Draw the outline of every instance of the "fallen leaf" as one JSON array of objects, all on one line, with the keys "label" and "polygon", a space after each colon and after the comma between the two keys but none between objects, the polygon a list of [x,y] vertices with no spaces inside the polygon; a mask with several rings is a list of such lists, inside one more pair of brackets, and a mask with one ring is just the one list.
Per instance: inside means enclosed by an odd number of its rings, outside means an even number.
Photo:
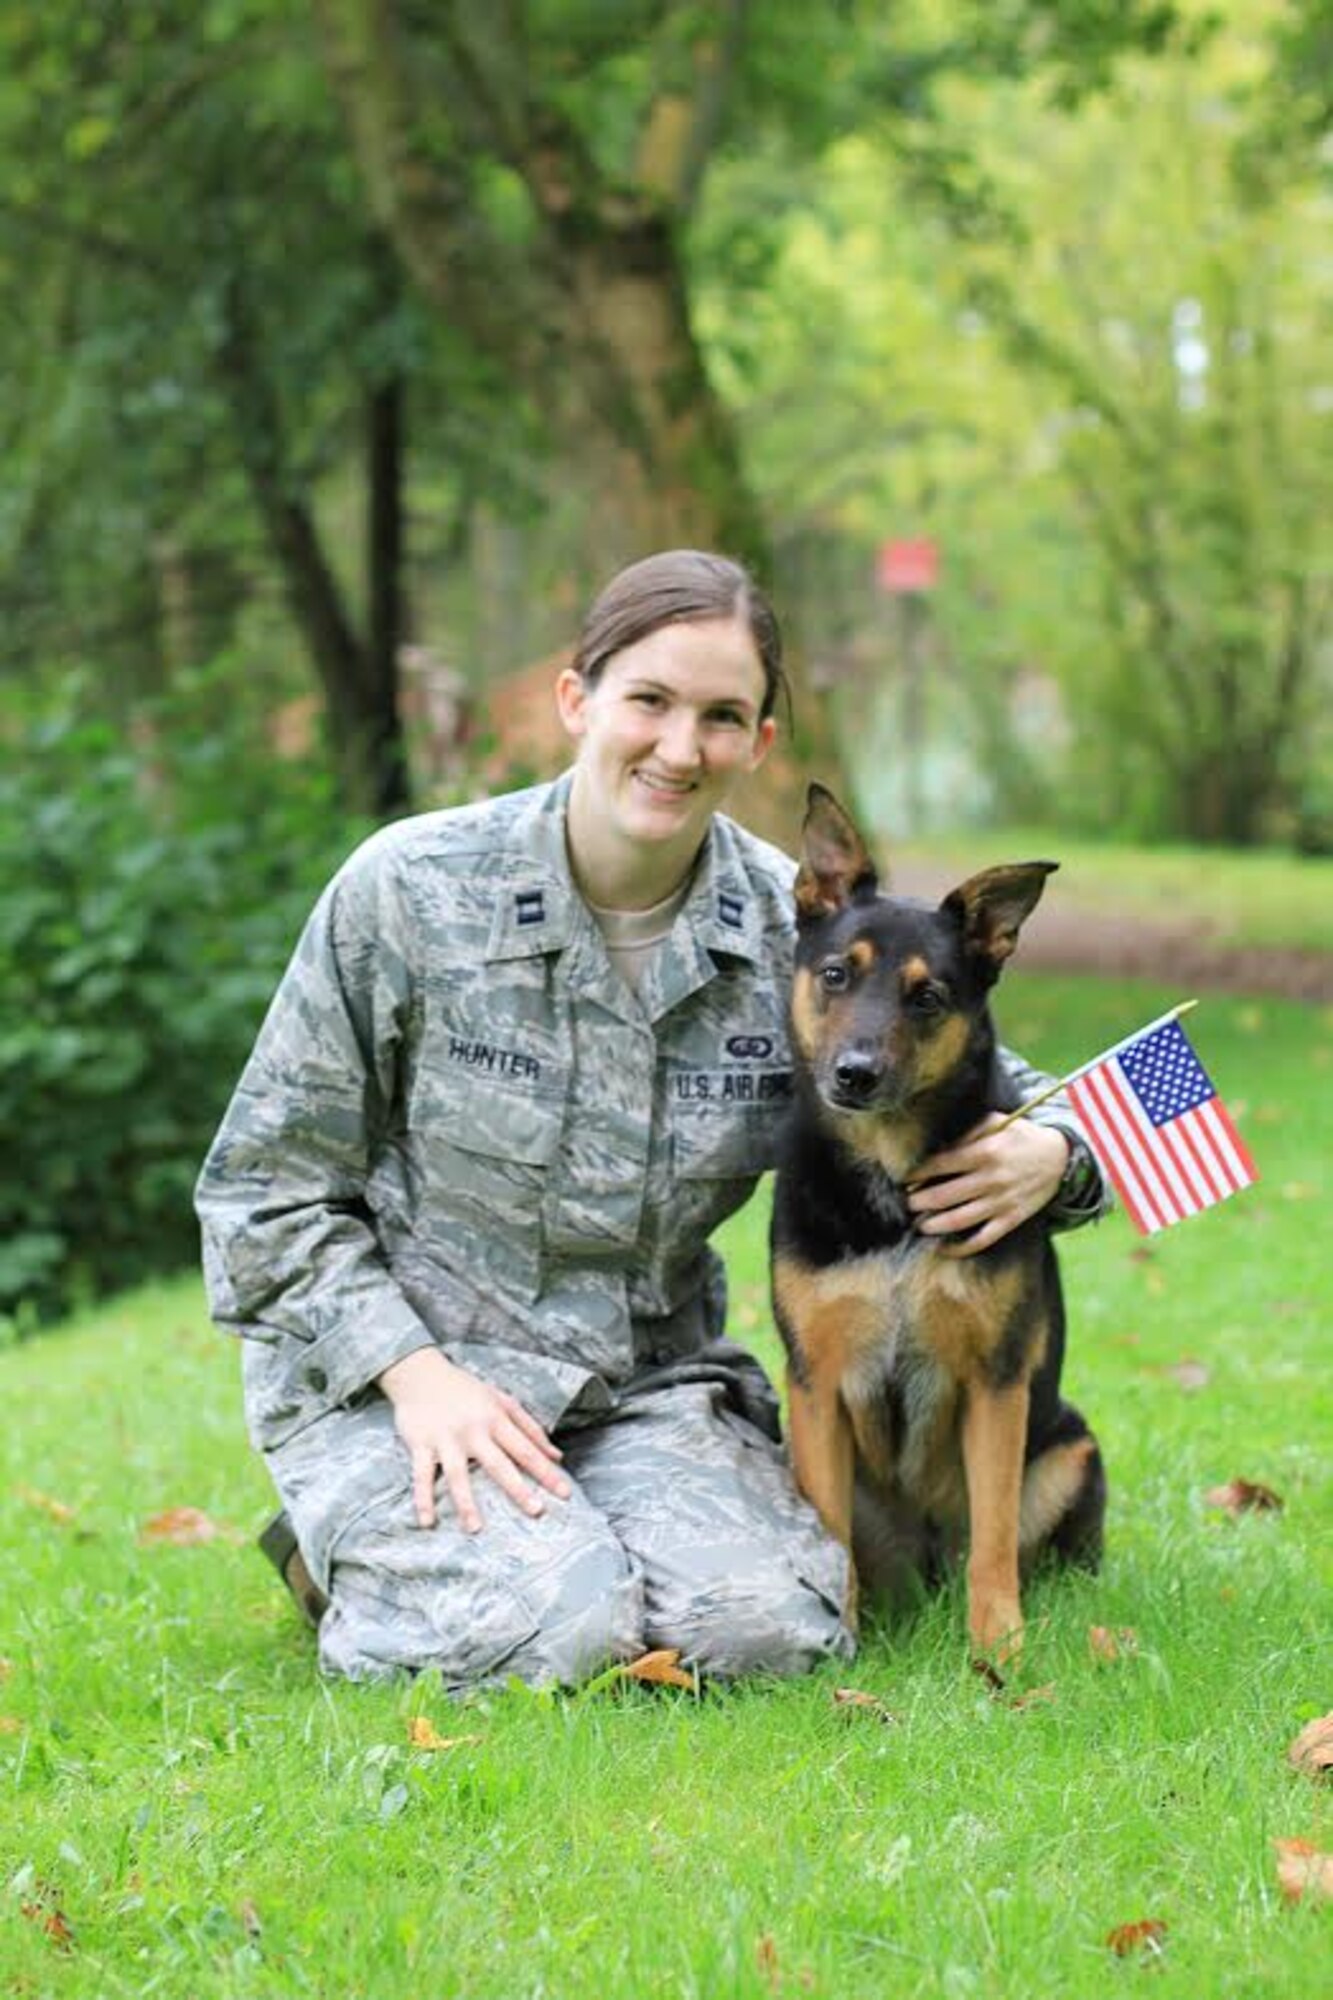
[{"label": "fallen leaf", "polygon": [[970,1661],[971,1669],[985,1682],[991,1698],[1016,1711],[1034,1704],[1052,1702],[1058,1698],[1055,1683],[1044,1684],[1021,1693],[1011,1693],[1005,1679],[992,1662],[983,1656],[973,1656]]},{"label": "fallen leaf", "polygon": [[0,1656],[0,1684],[8,1679],[13,1671],[13,1662],[5,1656]]},{"label": "fallen leaf", "polygon": [[215,1540],[223,1531],[204,1511],[188,1506],[179,1506],[153,1515],[142,1523],[139,1533],[139,1541],[146,1544],[166,1542],[176,1545],[201,1545]]},{"label": "fallen leaf", "polygon": [[439,1734],[430,1718],[420,1715],[410,1719],[408,1726],[408,1737],[413,1746],[419,1749],[432,1752],[443,1751],[466,1745],[479,1743],[484,1739],[478,1734],[471,1734],[446,1737]]},{"label": "fallen leaf", "polygon": [[38,1924],[57,1949],[68,1952],[73,1950],[75,1942],[73,1930],[60,1907],[60,1890],[52,1884],[38,1880],[34,1886],[35,1892],[31,1899],[20,1903],[20,1912],[29,1921]]},{"label": "fallen leaf", "polygon": [[31,1506],[45,1512],[53,1519],[62,1524],[68,1524],[76,1520],[76,1511],[64,1503],[21,1482],[13,1488],[17,1496]]},{"label": "fallen leaf", "polygon": [[1207,1386],[1211,1378],[1211,1372],[1207,1366],[1192,1357],[1186,1357],[1168,1366],[1165,1372],[1183,1389],[1189,1392],[1195,1392]]},{"label": "fallen leaf", "polygon": [[1311,1842],[1301,1839],[1275,1839],[1273,1845],[1277,1852],[1277,1870],[1280,1889],[1285,1899],[1295,1904],[1308,1894],[1313,1897],[1333,1899],[1333,1856],[1316,1849]]},{"label": "fallen leaf", "polygon": [[642,1683],[674,1686],[694,1690],[696,1683],[693,1675],[679,1666],[680,1648],[653,1650],[626,1664],[623,1669],[624,1676]]},{"label": "fallen leaf", "polygon": [[1127,1260],[1135,1264],[1149,1264],[1155,1261],[1157,1252],[1149,1246],[1139,1245],[1128,1251]]},{"label": "fallen leaf", "polygon": [[1289,1746],[1287,1756],[1293,1767],[1312,1776],[1318,1776],[1333,1770],[1333,1712],[1309,1722]]},{"label": "fallen leaf", "polygon": [[248,1937],[257,1941],[262,1933],[262,1923],[255,1904],[251,1898],[244,1898],[239,1909],[240,1922]]},{"label": "fallen leaf", "polygon": [[1274,1490],[1264,1485],[1234,1477],[1231,1481],[1208,1490],[1204,1496],[1205,1505],[1224,1510],[1234,1516],[1250,1511],[1275,1511],[1283,1509],[1284,1501]]},{"label": "fallen leaf", "polygon": [[8,1735],[21,1733],[25,1725],[20,1718],[8,1715],[0,1715],[0,1735]]},{"label": "fallen leaf", "polygon": [[1145,1919],[1116,1926],[1107,1935],[1105,1943],[1117,1956],[1126,1957],[1138,1952],[1151,1956],[1161,1956],[1168,1927],[1164,1921],[1156,1919]]},{"label": "fallen leaf", "polygon": [[1017,1711],[1033,1704],[1054,1702],[1057,1698],[1057,1691],[1054,1683],[1047,1683],[1031,1689],[1009,1701],[1007,1705]]},{"label": "fallen leaf", "polygon": [[1091,1626],[1088,1631],[1089,1646],[1094,1658],[1106,1662],[1114,1662],[1137,1653],[1138,1648],[1137,1632],[1131,1627],[1110,1628],[1099,1626]]},{"label": "fallen leaf", "polygon": [[833,1690],[833,1702],[847,1712],[865,1713],[886,1724],[896,1724],[899,1719],[880,1698],[866,1691],[848,1687]]},{"label": "fallen leaf", "polygon": [[780,1989],[781,1975],[776,1946],[772,1936],[766,1933],[757,1940],[755,1956],[758,1969],[771,1991],[775,1993]]}]

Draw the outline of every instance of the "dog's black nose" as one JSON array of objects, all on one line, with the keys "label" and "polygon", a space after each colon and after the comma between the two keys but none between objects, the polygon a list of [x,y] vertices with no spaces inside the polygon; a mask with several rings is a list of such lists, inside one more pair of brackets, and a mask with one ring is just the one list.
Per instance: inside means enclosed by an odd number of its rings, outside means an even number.
[{"label": "dog's black nose", "polygon": [[834,1074],[838,1095],[845,1104],[862,1104],[868,1100],[880,1079],[881,1069],[877,1059],[868,1052],[847,1051],[837,1059]]}]

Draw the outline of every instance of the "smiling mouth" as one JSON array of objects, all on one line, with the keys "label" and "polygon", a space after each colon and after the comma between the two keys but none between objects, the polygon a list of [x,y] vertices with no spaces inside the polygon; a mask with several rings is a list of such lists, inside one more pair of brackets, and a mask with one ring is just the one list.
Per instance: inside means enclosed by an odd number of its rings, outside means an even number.
[{"label": "smiling mouth", "polygon": [[663,798],[680,799],[688,797],[695,788],[693,781],[678,781],[666,779],[641,770],[634,774],[650,791]]}]

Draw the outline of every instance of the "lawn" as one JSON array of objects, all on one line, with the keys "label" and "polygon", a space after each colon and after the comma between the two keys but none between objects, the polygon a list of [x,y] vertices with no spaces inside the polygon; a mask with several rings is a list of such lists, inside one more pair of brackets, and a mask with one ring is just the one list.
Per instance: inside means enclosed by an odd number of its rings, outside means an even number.
[{"label": "lawn", "polygon": [[1069,909],[1095,909],[1123,919],[1199,931],[1220,946],[1293,948],[1333,953],[1333,858],[1298,856],[1277,848],[1247,850],[1173,845],[1146,847],[1071,839],[1067,832],[1037,827],[970,830],[964,843],[941,835],[925,841],[881,843],[895,865],[913,864],[942,889],[985,865],[1031,855],[1058,857],[1062,869],[1047,894]]},{"label": "lawn", "polygon": [[[1145,1246],[1121,1215],[1067,1242],[1063,1257],[1073,1327],[1070,1389],[1100,1431],[1112,1481],[1108,1560],[1100,1579],[1044,1579],[1029,1592],[1029,1653],[1021,1678],[995,1692],[969,1669],[957,1589],[868,1634],[858,1660],[801,1681],[691,1694],[611,1686],[568,1697],[513,1691],[452,1706],[429,1681],[367,1689],[320,1682],[310,1640],[251,1544],[270,1501],[241,1435],[236,1348],[210,1329],[192,1277],[130,1295],[0,1359],[7,1408],[0,1475],[0,1995],[475,1997],[479,2000],[756,1996],[1105,1996],[1151,1977],[1154,1996],[1323,1996],[1333,1982],[1333,1910],[1282,1900],[1272,1841],[1297,1836],[1333,1850],[1333,1793],[1288,1767],[1285,1748],[1305,1722],[1333,1708],[1333,1416],[1323,1236],[1333,1015],[1282,1003],[1207,999],[1192,1018],[1195,1040],[1258,1156],[1262,1185]],[[1003,1014],[1007,1037],[1048,1067],[1069,1067],[1171,1002],[1174,992],[1013,975]],[[762,1199],[727,1231],[736,1331],[770,1359]],[[1234,1518],[1204,1502],[1208,1489],[1239,1475],[1277,1490],[1283,1510]],[[188,1547],[144,1537],[151,1517],[183,1506],[202,1510],[220,1532]],[[1153,1919],[1166,1926],[1159,1953],[1119,1960],[1105,1942],[1115,1926]],[[408,1724],[422,1716],[452,1748],[414,1748]],[[1090,1627],[1121,1634],[1118,1659],[1094,1656]],[[877,1697],[879,1708],[835,1701],[845,1686]]]}]

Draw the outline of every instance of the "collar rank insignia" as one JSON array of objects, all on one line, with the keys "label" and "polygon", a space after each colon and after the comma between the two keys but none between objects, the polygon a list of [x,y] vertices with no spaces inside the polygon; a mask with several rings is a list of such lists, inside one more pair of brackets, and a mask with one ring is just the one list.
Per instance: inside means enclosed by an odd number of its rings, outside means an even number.
[{"label": "collar rank insignia", "polygon": [[730,929],[737,930],[743,929],[743,921],[744,905],[741,899],[726,892],[719,892],[717,904],[717,914],[721,923]]},{"label": "collar rank insignia", "polygon": [[546,917],[543,891],[539,889],[516,891],[515,899],[517,923],[521,927],[544,923]]}]

